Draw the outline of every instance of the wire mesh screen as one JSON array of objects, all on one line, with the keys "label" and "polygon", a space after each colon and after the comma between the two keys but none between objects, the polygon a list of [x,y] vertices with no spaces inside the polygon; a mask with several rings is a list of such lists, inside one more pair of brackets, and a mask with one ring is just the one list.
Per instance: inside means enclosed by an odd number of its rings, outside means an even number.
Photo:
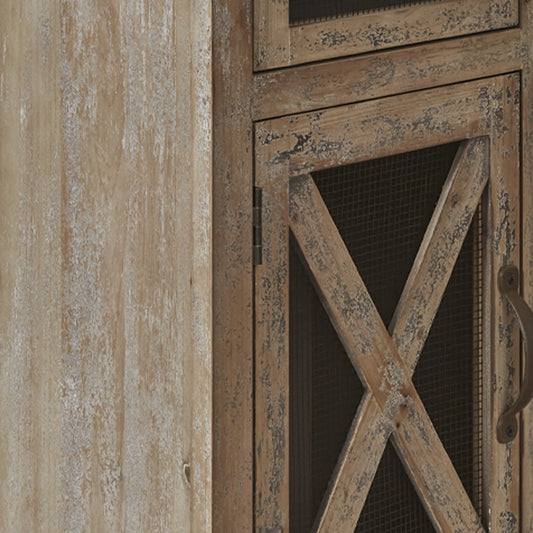
[{"label": "wire mesh screen", "polygon": [[289,19],[290,25],[300,25],[313,22],[357,14],[365,12],[425,3],[433,3],[443,0],[421,0],[417,1],[409,0],[290,0],[289,5]]},{"label": "wire mesh screen", "polygon": [[[316,172],[313,177],[333,219],[385,324],[389,324],[458,148],[458,144],[454,143]],[[297,481],[291,480],[291,531],[300,532],[309,531],[363,390],[308,280],[293,245],[290,262],[291,437],[291,474]],[[469,495],[479,512],[482,499],[481,459],[481,250],[482,218],[479,210],[463,247],[414,375],[415,385]],[[372,486],[355,532],[425,532],[433,530],[421,503],[390,444]],[[322,449],[329,448],[327,467],[319,468],[324,456],[313,456],[315,421],[321,417],[313,411],[315,405],[324,412],[321,438],[330,439],[329,417],[343,418],[343,426],[335,446],[322,443]],[[351,376],[343,385],[358,391],[346,403],[337,396],[337,404],[329,399],[330,389],[339,388],[338,382],[328,377],[336,373]],[[316,336],[323,335],[322,330],[328,330],[324,353],[315,355]],[[299,285],[306,284],[305,294],[313,294],[315,299],[312,306]],[[313,373],[320,364],[324,365],[322,371]]]},{"label": "wire mesh screen", "polygon": [[310,281],[298,255],[296,243],[291,236],[290,257],[290,308],[289,312],[290,336],[289,390],[290,416],[289,422],[290,432],[290,532],[309,532],[346,437],[364,390]]}]

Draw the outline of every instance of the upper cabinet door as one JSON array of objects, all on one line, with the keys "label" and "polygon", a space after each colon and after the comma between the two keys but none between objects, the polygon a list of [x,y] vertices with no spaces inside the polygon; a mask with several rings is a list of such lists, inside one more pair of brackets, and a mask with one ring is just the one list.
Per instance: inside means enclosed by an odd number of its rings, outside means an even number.
[{"label": "upper cabinet door", "polygon": [[254,42],[255,70],[263,70],[379,50],[394,47],[511,27],[518,24],[519,14],[518,0],[423,0],[417,1],[395,0],[254,0]]}]

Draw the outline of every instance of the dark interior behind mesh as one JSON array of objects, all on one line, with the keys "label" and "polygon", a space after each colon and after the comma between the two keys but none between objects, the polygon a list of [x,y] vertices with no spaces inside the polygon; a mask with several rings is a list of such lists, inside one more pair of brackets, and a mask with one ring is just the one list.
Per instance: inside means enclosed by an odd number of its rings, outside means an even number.
[{"label": "dark interior behind mesh", "polygon": [[388,8],[399,7],[416,4],[435,2],[439,0],[349,0],[290,0],[289,5],[289,17],[291,25],[299,25],[316,21],[346,16],[368,11],[373,11]]},{"label": "dark interior behind mesh", "polygon": [[[322,171],[313,174],[315,181],[368,290],[384,322],[388,326],[459,145],[455,143]],[[290,358],[291,387],[290,400],[291,532],[309,532],[363,390],[305,272],[292,243],[290,260]],[[415,385],[467,491],[479,511],[481,504],[481,340],[480,309],[481,255],[479,243],[481,235],[481,216],[477,215],[464,245],[413,378]],[[370,489],[356,532],[427,532],[433,530],[425,512],[390,443]]]}]

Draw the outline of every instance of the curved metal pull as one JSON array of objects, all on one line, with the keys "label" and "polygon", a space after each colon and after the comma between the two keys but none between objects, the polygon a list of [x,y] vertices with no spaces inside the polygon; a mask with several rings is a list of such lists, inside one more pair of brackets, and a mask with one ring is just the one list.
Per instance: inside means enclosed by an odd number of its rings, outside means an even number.
[{"label": "curved metal pull", "polygon": [[500,443],[507,443],[513,440],[517,434],[518,430],[517,414],[529,403],[533,396],[533,312],[518,292],[519,273],[517,267],[509,264],[500,269],[498,276],[498,287],[501,293],[506,296],[514,309],[517,316],[524,341],[525,359],[525,368],[524,377],[519,396],[514,404],[500,416],[497,425],[497,438]]}]

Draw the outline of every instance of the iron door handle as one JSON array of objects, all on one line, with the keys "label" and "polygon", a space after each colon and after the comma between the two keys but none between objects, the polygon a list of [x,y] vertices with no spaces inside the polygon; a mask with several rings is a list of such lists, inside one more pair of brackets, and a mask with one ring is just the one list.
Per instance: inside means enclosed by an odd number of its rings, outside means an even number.
[{"label": "iron door handle", "polygon": [[519,273],[517,267],[512,265],[506,265],[501,268],[498,274],[498,287],[503,296],[507,297],[517,316],[524,341],[525,361],[524,377],[519,395],[515,403],[499,417],[497,425],[497,438],[500,443],[507,443],[512,441],[517,434],[518,430],[517,416],[522,409],[527,406],[533,396],[533,312],[519,293],[518,288]]}]

